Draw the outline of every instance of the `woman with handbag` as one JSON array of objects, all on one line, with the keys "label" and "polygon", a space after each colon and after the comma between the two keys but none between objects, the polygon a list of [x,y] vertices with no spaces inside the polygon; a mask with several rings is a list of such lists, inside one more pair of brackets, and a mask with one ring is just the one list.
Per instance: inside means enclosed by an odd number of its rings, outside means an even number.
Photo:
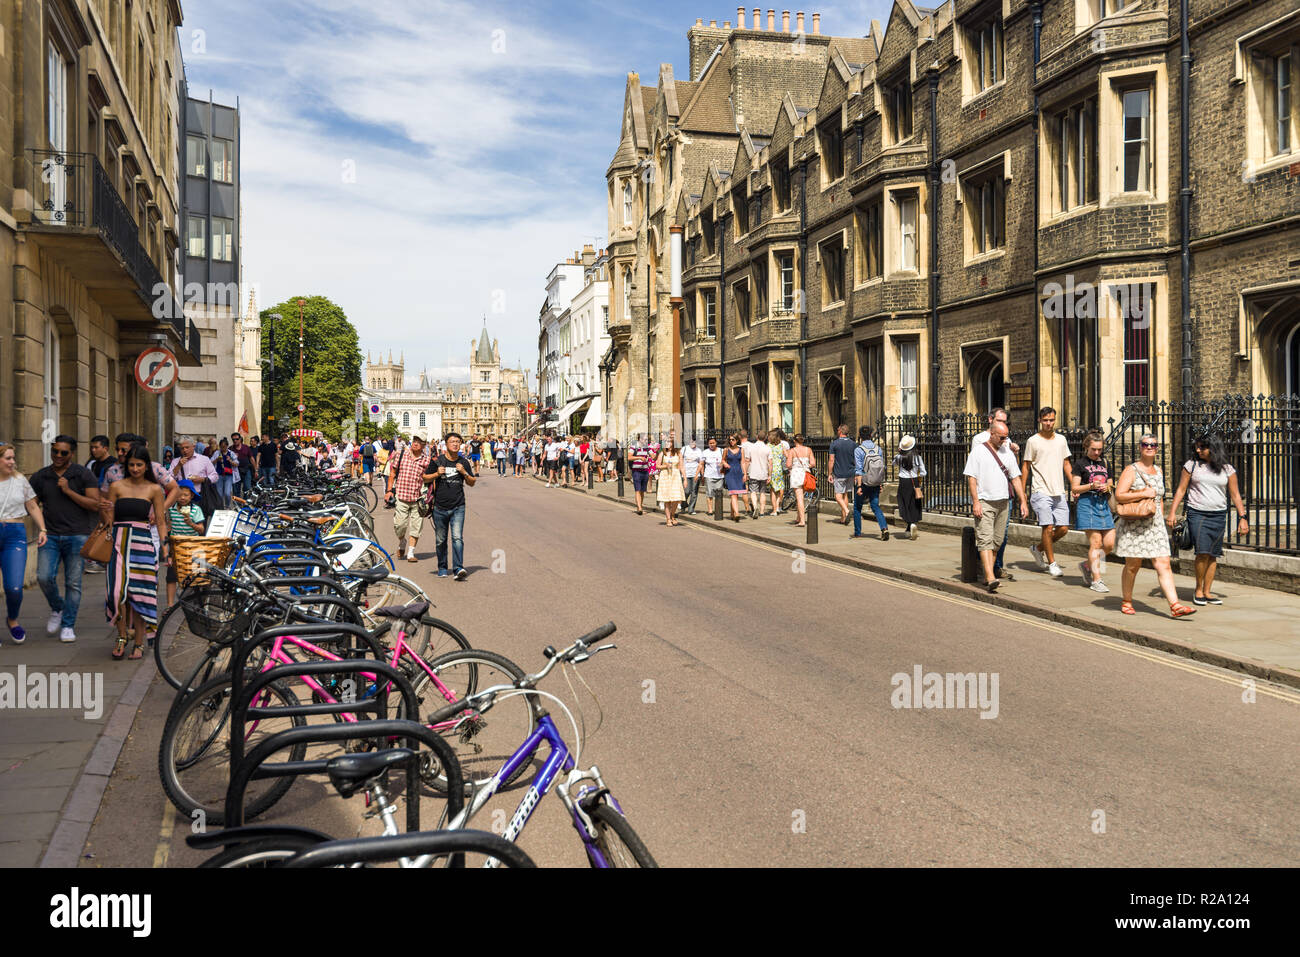
[{"label": "woman with handbag", "polygon": [[7,609],[7,625],[10,636],[15,644],[21,644],[26,638],[25,630],[16,622],[21,610],[28,544],[25,518],[30,514],[38,528],[37,547],[44,546],[47,540],[43,514],[37,504],[37,497],[27,478],[17,470],[15,448],[11,445],[0,442],[0,577],[2,577]]},{"label": "woman with handbag", "polygon": [[[105,608],[109,623],[117,626],[117,638],[112,657],[121,661],[126,651],[128,627],[134,632],[135,644],[129,658],[134,661],[143,657],[146,630],[157,626],[157,577],[160,551],[169,551],[169,525],[164,492],[153,471],[153,465],[146,447],[137,443],[131,447],[125,463],[127,476],[112,483],[107,494],[113,511],[114,552],[109,562]],[[156,521],[161,546],[154,548],[151,527]]]},{"label": "woman with handbag", "polygon": [[912,541],[918,538],[918,526],[922,517],[922,505],[923,499],[922,480],[927,474],[924,463],[920,455],[914,452],[916,441],[915,436],[905,435],[899,445],[899,451],[894,458],[898,477],[897,502],[899,514],[907,526],[907,535]]},{"label": "woman with handbag", "polygon": [[1222,604],[1222,599],[1210,594],[1217,568],[1217,559],[1222,553],[1229,498],[1238,515],[1237,535],[1248,535],[1249,525],[1235,470],[1228,462],[1222,440],[1217,434],[1205,434],[1195,439],[1195,458],[1186,462],[1166,520],[1170,527],[1175,526],[1178,507],[1186,496],[1186,534],[1191,540],[1186,546],[1194,550],[1196,585],[1193,601],[1198,606]]},{"label": "woman with handbag", "polygon": [[675,514],[678,507],[685,499],[684,484],[684,474],[682,456],[671,437],[662,447],[656,459],[656,471],[659,477],[657,488],[657,501],[663,507],[667,520],[667,527],[673,527],[679,524],[676,520]]},{"label": "woman with handbag", "polygon": [[1122,581],[1123,598],[1120,611],[1127,615],[1135,614],[1132,599],[1135,578],[1145,559],[1150,559],[1156,571],[1161,588],[1169,604],[1171,618],[1181,618],[1193,614],[1196,610],[1179,603],[1170,563],[1171,555],[1167,531],[1161,517],[1161,503],[1165,489],[1162,471],[1155,462],[1159,443],[1155,436],[1147,434],[1140,438],[1140,459],[1126,467],[1120,477],[1115,492],[1119,518],[1117,525],[1116,554],[1125,559]]},{"label": "woman with handbag", "polygon": [[794,445],[784,454],[789,473],[790,483],[795,495],[797,516],[796,527],[806,527],[805,492],[815,488],[815,477],[813,473],[816,456],[806,444],[806,437],[800,432],[794,436]]}]

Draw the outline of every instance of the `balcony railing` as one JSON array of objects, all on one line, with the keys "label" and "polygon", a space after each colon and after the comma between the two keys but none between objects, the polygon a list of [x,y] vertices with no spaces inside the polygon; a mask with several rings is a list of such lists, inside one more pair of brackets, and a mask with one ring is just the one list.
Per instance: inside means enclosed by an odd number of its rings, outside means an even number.
[{"label": "balcony railing", "polygon": [[42,226],[95,228],[104,243],[113,250],[121,261],[143,304],[155,315],[165,317],[181,342],[188,343],[187,323],[179,303],[174,302],[171,290],[140,240],[139,228],[96,156],[90,153],[62,152],[32,149],[28,151],[31,161],[31,191],[34,197],[33,221]]}]

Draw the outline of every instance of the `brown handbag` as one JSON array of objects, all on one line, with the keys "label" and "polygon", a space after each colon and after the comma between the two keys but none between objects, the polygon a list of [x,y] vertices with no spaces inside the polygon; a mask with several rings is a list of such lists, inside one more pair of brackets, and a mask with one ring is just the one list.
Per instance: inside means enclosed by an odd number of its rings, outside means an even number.
[{"label": "brown handbag", "polygon": [[[1160,504],[1156,498],[1144,498],[1133,502],[1125,503],[1115,502],[1114,508],[1115,514],[1119,517],[1131,520],[1144,520],[1155,516],[1160,509]],[[1145,484],[1147,476],[1139,471],[1137,474],[1142,475],[1145,487],[1152,487]]]},{"label": "brown handbag", "polygon": [[111,525],[101,524],[95,528],[81,548],[80,553],[83,558],[95,561],[101,564],[108,564],[113,554],[114,548]]}]

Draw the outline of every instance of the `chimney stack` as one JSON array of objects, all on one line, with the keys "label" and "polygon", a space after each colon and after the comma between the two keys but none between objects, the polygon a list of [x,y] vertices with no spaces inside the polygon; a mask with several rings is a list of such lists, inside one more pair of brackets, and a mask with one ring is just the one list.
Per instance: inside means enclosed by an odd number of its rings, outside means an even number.
[{"label": "chimney stack", "polygon": [[709,24],[710,28],[716,28],[717,26],[717,21],[715,20],[711,20]]},{"label": "chimney stack", "polygon": [[812,16],[812,31],[814,35],[820,35],[820,13],[815,12]]},{"label": "chimney stack", "polygon": [[696,26],[699,27],[703,26],[703,22],[702,18],[697,18],[696,22]]},{"label": "chimney stack", "polygon": [[790,15],[788,10],[782,10],[782,33],[789,33],[789,29]]},{"label": "chimney stack", "polygon": [[804,13],[800,11],[796,13],[796,32],[801,34],[804,33]]},{"label": "chimney stack", "polygon": [[723,25],[723,30],[731,30],[731,20],[724,20]]},{"label": "chimney stack", "polygon": [[744,29],[746,25],[746,14],[745,9],[742,5],[737,8],[737,29]]},{"label": "chimney stack", "polygon": [[770,33],[775,30],[775,10],[770,8],[767,12],[767,29]]},{"label": "chimney stack", "polygon": [[753,8],[753,29],[757,31],[762,30],[761,13],[761,8]]}]

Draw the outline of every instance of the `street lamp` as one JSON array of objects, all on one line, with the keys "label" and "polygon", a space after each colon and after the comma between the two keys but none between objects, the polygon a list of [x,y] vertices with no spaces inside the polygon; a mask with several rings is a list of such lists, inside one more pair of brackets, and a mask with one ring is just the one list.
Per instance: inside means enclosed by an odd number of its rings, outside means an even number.
[{"label": "street lamp", "polygon": [[271,313],[267,318],[271,320],[270,335],[270,357],[267,361],[269,365],[269,371],[271,379],[269,393],[268,412],[267,417],[273,432],[275,419],[274,410],[275,366],[275,323],[281,320],[282,316],[277,313]]},{"label": "street lamp", "polygon": [[299,417],[299,424],[300,432],[303,428],[303,415],[305,407],[303,396],[303,363],[304,341],[304,329],[303,308],[305,304],[305,300],[301,298],[297,300],[300,310],[300,336],[299,341],[300,363],[299,377],[300,393],[300,400],[298,405]]}]

